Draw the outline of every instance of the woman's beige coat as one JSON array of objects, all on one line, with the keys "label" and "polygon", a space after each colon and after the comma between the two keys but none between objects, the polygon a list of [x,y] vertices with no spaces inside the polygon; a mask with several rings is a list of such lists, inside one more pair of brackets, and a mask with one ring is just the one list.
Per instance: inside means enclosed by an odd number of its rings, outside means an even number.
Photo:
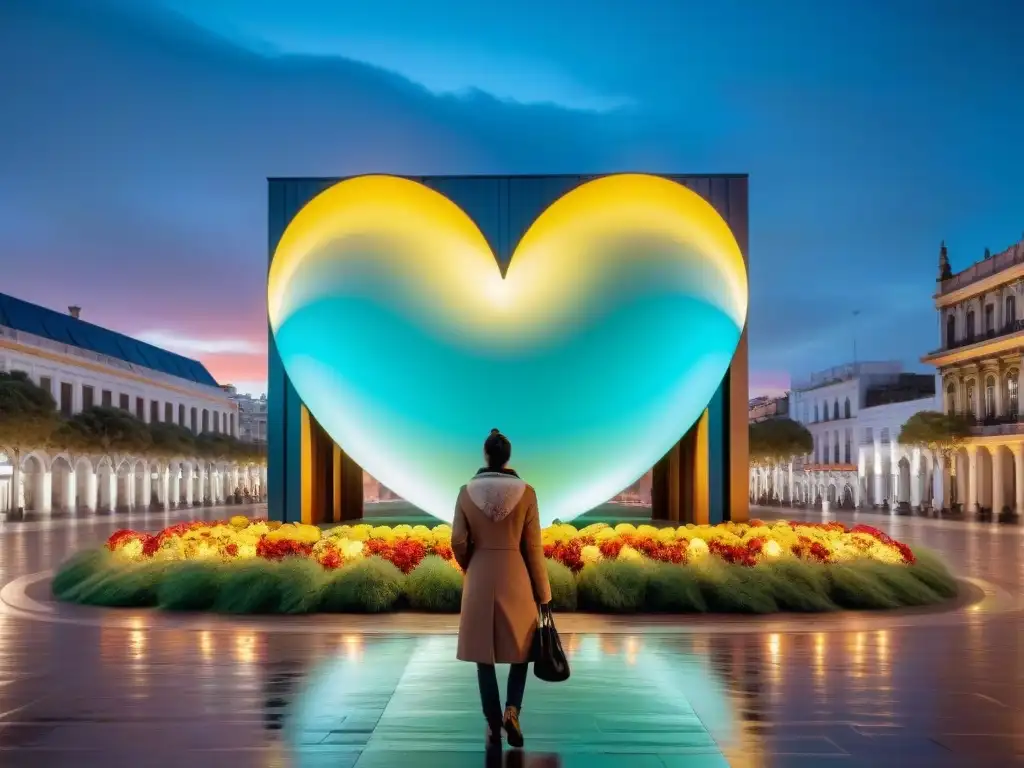
[{"label": "woman's beige coat", "polygon": [[460,490],[455,511],[452,533],[452,546],[456,560],[465,571],[457,654],[459,660],[481,663],[515,663],[529,660],[538,617],[538,603],[549,603],[551,596],[541,538],[536,492],[516,475],[486,472],[479,474]]}]

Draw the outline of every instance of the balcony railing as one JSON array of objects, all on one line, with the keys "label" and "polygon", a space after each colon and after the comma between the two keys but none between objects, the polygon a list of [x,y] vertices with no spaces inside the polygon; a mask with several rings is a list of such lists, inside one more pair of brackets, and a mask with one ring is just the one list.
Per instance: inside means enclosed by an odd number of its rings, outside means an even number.
[{"label": "balcony railing", "polygon": [[939,289],[939,294],[947,294],[1021,263],[1024,262],[1024,244],[1018,243],[1002,252],[981,261],[941,282]]},{"label": "balcony railing", "polygon": [[1024,319],[1018,319],[1005,324],[1001,329],[991,329],[982,334],[972,334],[960,339],[956,339],[951,342],[947,342],[946,346],[940,348],[930,353],[932,355],[961,348],[1010,335],[1024,331]]}]

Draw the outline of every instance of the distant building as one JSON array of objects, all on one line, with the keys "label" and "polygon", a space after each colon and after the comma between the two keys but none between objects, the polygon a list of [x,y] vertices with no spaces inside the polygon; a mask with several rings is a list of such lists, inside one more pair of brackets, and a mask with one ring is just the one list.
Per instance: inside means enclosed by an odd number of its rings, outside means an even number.
[{"label": "distant building", "polygon": [[1024,429],[1019,408],[1019,388],[1024,342],[1024,238],[995,256],[986,251],[984,257],[959,273],[952,272],[945,244],[940,247],[934,303],[939,318],[940,346],[922,359],[935,367],[940,381],[940,408],[947,413],[964,414],[973,424],[974,437],[940,474],[936,495],[941,497],[943,507],[961,506],[969,512],[1024,512]]},{"label": "distant building", "polygon": [[916,507],[932,502],[931,464],[920,450],[897,443],[899,431],[913,413],[937,408],[933,375],[907,373],[898,362],[862,362],[830,368],[795,382],[789,397],[789,417],[805,426],[813,437],[813,451],[784,467],[751,468],[750,494],[753,501],[770,499],[785,503],[855,507],[907,504]]},{"label": "distant building", "polygon": [[[201,363],[82,320],[82,308],[72,305],[65,314],[0,293],[0,371],[21,371],[54,397],[60,414],[66,418],[94,406],[110,406],[128,411],[146,423],[165,422],[177,424],[196,434],[209,432],[237,435],[238,414],[236,405]],[[224,462],[213,463],[187,456],[173,462],[158,462],[131,456],[72,456],[43,447],[23,453],[16,465],[14,451],[0,442],[0,513],[18,508],[38,512],[142,508],[154,505],[167,509],[210,500],[216,504],[237,487],[263,487],[262,474],[250,479],[248,469]]]},{"label": "distant building", "polygon": [[250,394],[238,394],[233,386],[227,385],[224,389],[229,392],[238,409],[238,438],[243,441],[257,443],[267,443],[267,397],[265,393],[256,399]]},{"label": "distant building", "polygon": [[748,419],[751,424],[774,418],[787,418],[789,414],[789,394],[779,396],[761,396],[750,400],[748,404]]}]

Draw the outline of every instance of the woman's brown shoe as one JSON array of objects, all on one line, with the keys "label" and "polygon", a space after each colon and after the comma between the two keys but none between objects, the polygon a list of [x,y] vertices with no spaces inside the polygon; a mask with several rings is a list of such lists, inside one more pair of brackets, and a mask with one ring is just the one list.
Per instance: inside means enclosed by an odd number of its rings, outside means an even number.
[{"label": "woman's brown shoe", "polygon": [[524,739],[519,721],[519,711],[514,707],[507,707],[504,714],[503,725],[509,746],[517,748],[523,747],[524,743]]}]

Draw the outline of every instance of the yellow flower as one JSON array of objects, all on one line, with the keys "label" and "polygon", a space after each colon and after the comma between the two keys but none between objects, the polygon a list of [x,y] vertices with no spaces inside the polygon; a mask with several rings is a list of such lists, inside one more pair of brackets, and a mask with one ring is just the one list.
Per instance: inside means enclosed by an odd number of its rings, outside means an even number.
[{"label": "yellow flower", "polygon": [[338,548],[344,558],[349,559],[359,558],[363,554],[364,546],[363,541],[353,540],[343,540],[339,543]]},{"label": "yellow flower", "polygon": [[644,560],[644,556],[639,552],[633,548],[627,545],[628,546],[623,546],[618,555],[617,559],[630,562],[641,562]]},{"label": "yellow flower", "polygon": [[229,522],[232,527],[240,529],[245,528],[249,525],[249,520],[244,516],[240,515],[236,515],[231,517]]},{"label": "yellow flower", "polygon": [[672,542],[676,537],[675,531],[671,528],[663,528],[655,533],[655,538],[659,541],[665,543]]},{"label": "yellow flower", "polygon": [[602,559],[602,554],[599,547],[593,545],[589,545],[581,548],[581,558],[585,564],[595,563]]},{"label": "yellow flower", "polygon": [[617,530],[607,527],[600,530],[595,534],[595,541],[601,542],[616,538],[619,534],[615,531]]},{"label": "yellow flower", "polygon": [[135,539],[131,539],[118,548],[118,552],[127,558],[135,560],[142,557],[144,548],[142,541]]},{"label": "yellow flower", "polygon": [[649,524],[642,524],[636,528],[636,534],[643,536],[657,536],[660,530]]},{"label": "yellow flower", "polygon": [[395,538],[394,531],[388,526],[374,526],[370,532],[370,538],[380,539],[386,541],[391,541]]},{"label": "yellow flower", "polygon": [[687,558],[693,560],[699,560],[705,558],[709,553],[709,548],[705,540],[696,537],[690,539],[687,551]]},{"label": "yellow flower", "polygon": [[614,527],[615,532],[621,535],[635,535],[637,531],[636,527],[631,524],[627,523],[620,523]]},{"label": "yellow flower", "polygon": [[407,537],[412,535],[413,529],[411,525],[405,524],[400,524],[392,528],[395,536],[403,537]]},{"label": "yellow flower", "polygon": [[772,559],[778,558],[782,553],[782,549],[778,542],[771,540],[767,540],[764,545],[762,551],[765,556]]}]

